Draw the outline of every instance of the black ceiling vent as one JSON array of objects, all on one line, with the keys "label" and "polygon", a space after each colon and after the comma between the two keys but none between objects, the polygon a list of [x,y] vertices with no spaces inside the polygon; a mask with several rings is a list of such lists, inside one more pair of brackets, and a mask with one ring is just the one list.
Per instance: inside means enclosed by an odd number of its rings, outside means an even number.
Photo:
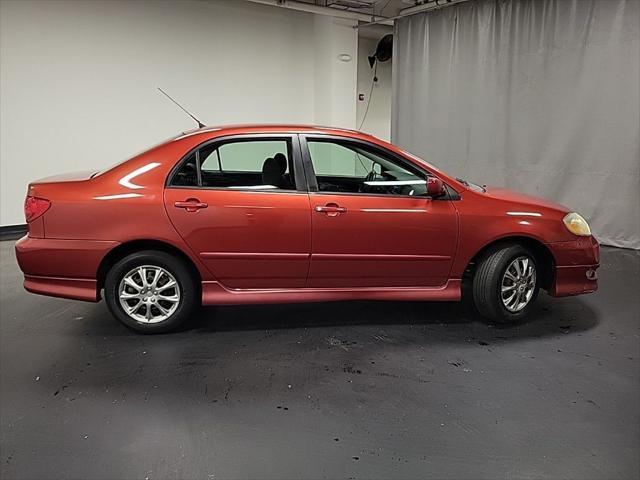
[{"label": "black ceiling vent", "polygon": [[378,43],[374,55],[368,57],[369,63],[372,69],[376,61],[381,62],[385,62],[392,58],[393,42],[393,34],[386,34]]}]

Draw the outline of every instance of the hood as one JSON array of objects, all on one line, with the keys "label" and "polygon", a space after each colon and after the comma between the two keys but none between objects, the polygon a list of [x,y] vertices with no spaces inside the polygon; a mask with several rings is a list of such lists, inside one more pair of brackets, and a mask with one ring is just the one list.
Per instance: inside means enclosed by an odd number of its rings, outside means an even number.
[{"label": "hood", "polygon": [[504,201],[531,206],[532,207],[539,207],[558,211],[564,213],[571,212],[568,208],[555,202],[538,197],[503,188],[487,186],[484,195],[491,198]]}]

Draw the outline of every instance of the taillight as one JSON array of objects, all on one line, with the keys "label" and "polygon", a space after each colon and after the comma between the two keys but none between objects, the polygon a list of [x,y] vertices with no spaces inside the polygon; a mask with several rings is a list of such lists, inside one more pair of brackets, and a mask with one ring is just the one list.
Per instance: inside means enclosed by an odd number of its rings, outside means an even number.
[{"label": "taillight", "polygon": [[27,196],[25,200],[24,207],[25,216],[27,223],[31,222],[42,215],[50,208],[51,204],[49,200],[37,197]]}]

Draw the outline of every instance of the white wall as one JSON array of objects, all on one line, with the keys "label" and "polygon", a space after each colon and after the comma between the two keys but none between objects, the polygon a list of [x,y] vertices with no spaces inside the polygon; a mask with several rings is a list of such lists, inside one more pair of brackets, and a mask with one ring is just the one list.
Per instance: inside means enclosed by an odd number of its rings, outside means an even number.
[{"label": "white wall", "polygon": [[[385,62],[378,63],[377,70],[378,82],[374,84],[369,110],[361,130],[380,138],[389,141],[391,128],[391,96],[392,60]],[[360,35],[358,42],[358,57],[357,90],[365,95],[365,101],[357,101],[357,126],[361,125],[369,98],[373,73],[368,62],[368,56],[375,52],[378,41],[387,32],[383,31],[373,38]]]},{"label": "white wall", "polygon": [[[0,225],[24,224],[22,205],[28,181],[64,171],[104,168],[184,130],[194,128],[194,123],[155,90],[160,85],[209,125],[250,122],[320,123],[355,128],[355,106],[357,34],[351,22],[233,0],[199,1],[9,1],[0,1]],[[337,53],[350,53],[355,60],[345,63],[337,59]]]},{"label": "white wall", "polygon": [[[358,22],[324,16],[316,15],[314,19],[314,35],[313,40],[316,47],[315,66],[315,110],[314,123],[319,125],[349,128],[356,128],[356,106],[357,54],[358,36],[357,29],[352,27]],[[338,57],[344,54],[351,56],[350,62],[339,61]]]}]

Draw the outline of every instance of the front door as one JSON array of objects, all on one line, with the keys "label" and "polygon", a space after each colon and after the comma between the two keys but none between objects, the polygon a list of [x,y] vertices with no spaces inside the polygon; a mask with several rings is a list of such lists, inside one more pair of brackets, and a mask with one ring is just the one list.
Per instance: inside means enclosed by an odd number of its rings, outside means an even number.
[{"label": "front door", "polygon": [[165,191],[165,205],[171,221],[181,236],[222,285],[228,288],[285,288],[304,287],[307,276],[311,243],[311,225],[308,195],[301,183],[299,149],[296,136],[241,136],[222,139],[205,144],[193,152],[180,164]]},{"label": "front door", "polygon": [[440,286],[446,284],[456,248],[457,234],[457,217],[455,208],[450,200],[426,198],[426,173],[367,143],[329,137],[309,137],[302,141],[307,176],[311,175],[310,188],[310,199],[312,211],[312,250],[308,287],[399,287]]}]

